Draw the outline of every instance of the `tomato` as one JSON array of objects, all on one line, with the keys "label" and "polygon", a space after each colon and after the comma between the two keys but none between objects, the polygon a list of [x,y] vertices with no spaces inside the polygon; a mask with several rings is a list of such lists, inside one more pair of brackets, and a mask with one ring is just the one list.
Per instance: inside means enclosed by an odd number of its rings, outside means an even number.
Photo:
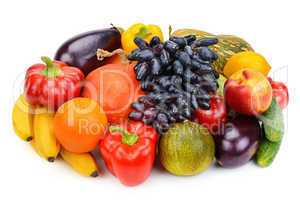
[{"label": "tomato", "polygon": [[272,91],[273,97],[274,97],[281,108],[282,109],[286,108],[286,107],[288,104],[289,99],[289,95],[287,86],[283,83],[282,82],[278,82],[274,81],[269,77],[268,79],[270,83],[273,90]]},{"label": "tomato", "polygon": [[[111,64],[126,64],[124,63],[128,61],[129,62],[128,60],[121,60],[123,59],[121,55],[117,54],[114,55],[110,57],[106,57],[104,60],[104,65]],[[132,64],[135,64],[135,62],[133,63],[132,61]]]},{"label": "tomato", "polygon": [[114,64],[108,64],[101,67],[95,70],[89,74],[86,78],[82,95],[85,97],[93,99],[99,103],[105,112],[107,116],[110,123],[119,123],[127,119],[128,115],[131,110],[131,103],[135,101],[144,94],[140,88],[140,83],[135,79],[134,64],[122,64],[117,62]]},{"label": "tomato", "polygon": [[194,119],[210,130],[212,134],[215,130],[215,128],[218,128],[222,122],[225,122],[227,115],[226,105],[225,105],[223,97],[218,95],[214,95],[216,96],[211,97],[210,102],[210,109],[208,110],[200,109],[200,108],[196,110],[194,114],[196,119]]}]

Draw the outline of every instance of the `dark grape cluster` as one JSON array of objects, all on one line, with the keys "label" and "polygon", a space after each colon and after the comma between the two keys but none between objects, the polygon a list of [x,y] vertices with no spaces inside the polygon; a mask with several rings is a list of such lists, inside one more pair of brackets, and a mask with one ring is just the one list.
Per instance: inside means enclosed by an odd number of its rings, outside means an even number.
[{"label": "dark grape cluster", "polygon": [[212,68],[211,63],[217,59],[217,55],[207,47],[215,44],[219,41],[215,38],[209,38],[197,39],[195,35],[191,35],[183,37],[172,37],[167,41],[163,42],[157,37],[153,37],[149,44],[137,36],[134,41],[138,47],[128,55],[128,59],[138,61],[134,68],[137,80],[141,81],[141,86],[146,95],[139,98],[138,101],[133,103],[132,106],[135,110],[129,114],[129,118],[133,120],[144,121],[144,123],[151,125],[156,129],[158,133],[163,133],[169,129],[170,124],[183,121],[187,119],[191,119],[194,110],[198,108],[209,109],[210,94],[215,93],[218,87],[217,81],[218,73]]}]

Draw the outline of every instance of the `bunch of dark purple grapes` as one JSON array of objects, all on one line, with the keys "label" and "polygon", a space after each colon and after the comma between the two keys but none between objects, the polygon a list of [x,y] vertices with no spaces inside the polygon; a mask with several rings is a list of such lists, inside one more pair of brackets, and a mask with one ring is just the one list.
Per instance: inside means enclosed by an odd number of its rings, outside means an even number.
[{"label": "bunch of dark purple grapes", "polygon": [[217,80],[219,76],[217,72],[211,66],[212,62],[216,60],[217,56],[208,46],[216,44],[219,41],[215,38],[209,38],[197,39],[195,35],[191,35],[183,37],[170,37],[169,40],[162,43],[158,37],[153,37],[149,44],[140,38],[136,37],[135,42],[138,47],[128,55],[128,59],[138,61],[135,67],[135,71],[137,80],[141,81],[141,86],[146,95],[139,98],[138,101],[133,103],[132,106],[135,110],[129,114],[129,118],[133,120],[142,121],[147,124],[153,126],[159,134],[167,131],[172,123],[179,122],[192,118],[193,113],[197,108],[210,109],[210,95],[216,92],[218,87]]}]

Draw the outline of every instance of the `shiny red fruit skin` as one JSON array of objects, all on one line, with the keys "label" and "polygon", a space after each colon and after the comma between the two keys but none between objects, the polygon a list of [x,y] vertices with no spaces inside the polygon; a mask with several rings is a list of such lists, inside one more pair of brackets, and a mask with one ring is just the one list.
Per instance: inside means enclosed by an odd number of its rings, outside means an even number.
[{"label": "shiny red fruit skin", "polygon": [[46,66],[45,64],[35,64],[28,68],[26,72],[24,91],[27,100],[30,104],[35,105],[41,105],[53,110],[55,110],[61,105],[65,102],[75,97],[80,96],[80,82],[84,80],[84,75],[79,69],[74,67],[68,66],[64,63],[60,61],[53,61],[56,67],[57,67],[61,70],[61,74],[55,77],[47,77],[42,73]]},{"label": "shiny red fruit skin", "polygon": [[197,121],[204,126],[209,129],[212,134],[216,130],[214,129],[219,127],[221,123],[225,122],[227,117],[227,112],[226,105],[225,105],[223,97],[218,95],[214,95],[216,96],[211,97],[210,102],[210,109],[208,110],[200,109],[200,108],[195,111],[195,115],[196,121]]},{"label": "shiny red fruit skin", "polygon": [[153,165],[155,158],[156,147],[156,143],[158,139],[158,136],[154,128],[147,125],[141,122],[131,121],[116,125],[132,134],[138,136],[138,140],[134,144],[130,145],[123,143],[124,134],[118,131],[114,132],[108,132],[105,137],[100,143],[99,148],[103,159],[109,171],[119,179],[124,185],[129,186],[134,186],[143,183],[150,175]]},{"label": "shiny red fruit skin", "polygon": [[275,98],[281,109],[283,109],[287,107],[289,100],[289,95],[287,86],[283,83],[282,82],[278,82],[274,81],[269,77],[268,79],[270,83],[271,84],[273,97]]}]

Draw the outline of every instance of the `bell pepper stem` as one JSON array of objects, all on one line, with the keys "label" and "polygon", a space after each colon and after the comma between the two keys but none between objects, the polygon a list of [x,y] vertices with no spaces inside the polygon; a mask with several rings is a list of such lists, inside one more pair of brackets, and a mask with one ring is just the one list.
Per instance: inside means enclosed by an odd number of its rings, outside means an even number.
[{"label": "bell pepper stem", "polygon": [[118,126],[111,126],[109,127],[109,131],[110,133],[114,132],[118,132],[122,133],[122,143],[125,144],[129,145],[130,146],[134,145],[138,140],[139,138],[138,136],[129,132],[123,128],[122,128]]},{"label": "bell pepper stem", "polygon": [[147,28],[146,26],[142,26],[139,31],[135,36],[138,37],[142,38],[143,39],[144,39],[150,35],[152,34]]},{"label": "bell pepper stem", "polygon": [[43,74],[48,77],[55,77],[59,75],[60,74],[60,70],[59,67],[56,66],[50,58],[46,56],[42,56],[41,59],[46,65],[46,67],[43,71]]},{"label": "bell pepper stem", "polygon": [[169,25],[168,30],[169,37],[171,37],[173,30],[171,25]]}]

